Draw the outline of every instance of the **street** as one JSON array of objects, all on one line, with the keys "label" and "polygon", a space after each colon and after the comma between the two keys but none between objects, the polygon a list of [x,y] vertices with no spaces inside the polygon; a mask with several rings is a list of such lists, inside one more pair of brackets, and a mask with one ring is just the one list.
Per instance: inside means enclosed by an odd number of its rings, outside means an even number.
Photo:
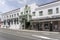
[{"label": "street", "polygon": [[0,33],[0,40],[31,40],[33,39],[23,38],[25,37],[20,37],[13,35],[2,33]]},{"label": "street", "polygon": [[10,30],[10,31],[7,29],[0,29],[0,40],[59,40],[60,38],[60,34],[59,33],[49,32],[30,32],[26,31],[28,32],[24,31],[22,31],[18,32],[20,31],[16,31],[12,30],[14,31]]}]

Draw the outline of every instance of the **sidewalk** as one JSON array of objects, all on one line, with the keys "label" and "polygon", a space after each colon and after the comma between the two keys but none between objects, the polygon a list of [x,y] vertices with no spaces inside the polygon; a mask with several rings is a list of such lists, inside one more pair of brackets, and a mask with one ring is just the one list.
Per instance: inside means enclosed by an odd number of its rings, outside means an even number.
[{"label": "sidewalk", "polygon": [[51,31],[53,32],[49,31],[42,31],[30,30],[20,30],[18,31],[30,32],[34,32],[41,33],[39,32],[44,33],[54,33],[59,34],[60,32],[55,32]]},{"label": "sidewalk", "polygon": [[56,32],[46,31],[42,31],[30,30],[16,30],[10,29],[0,28],[1,29],[5,30],[12,31],[24,32],[29,32],[40,33],[54,33],[52,34],[56,33],[54,34],[59,34],[60,32]]}]

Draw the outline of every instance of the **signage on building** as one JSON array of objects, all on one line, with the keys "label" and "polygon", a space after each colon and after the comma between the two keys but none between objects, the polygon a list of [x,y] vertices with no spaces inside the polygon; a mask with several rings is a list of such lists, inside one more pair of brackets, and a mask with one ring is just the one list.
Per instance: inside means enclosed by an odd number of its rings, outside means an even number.
[{"label": "signage on building", "polygon": [[55,15],[57,16],[52,16],[52,18],[60,18],[60,15]]},{"label": "signage on building", "polygon": [[49,16],[40,18],[41,19],[45,19],[56,18],[60,18],[60,15],[54,15],[56,16],[47,17]]}]

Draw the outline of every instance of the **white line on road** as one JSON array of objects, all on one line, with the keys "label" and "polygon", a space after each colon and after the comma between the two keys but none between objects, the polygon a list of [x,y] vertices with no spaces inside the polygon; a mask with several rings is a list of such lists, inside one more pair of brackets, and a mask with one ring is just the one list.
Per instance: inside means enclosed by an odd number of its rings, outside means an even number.
[{"label": "white line on road", "polygon": [[43,36],[33,35],[32,36],[40,38],[51,40],[57,40],[59,39],[55,39]]}]

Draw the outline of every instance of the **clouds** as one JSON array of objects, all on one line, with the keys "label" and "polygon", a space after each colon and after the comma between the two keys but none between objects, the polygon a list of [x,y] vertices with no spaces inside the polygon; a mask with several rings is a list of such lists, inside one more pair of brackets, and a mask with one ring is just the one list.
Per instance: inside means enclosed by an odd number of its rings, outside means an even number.
[{"label": "clouds", "polygon": [[19,8],[27,4],[37,3],[40,4],[46,3],[54,0],[0,0],[0,12],[4,12],[9,11],[13,9]]},{"label": "clouds", "polygon": [[14,9],[19,8],[25,5],[26,4],[30,4],[28,3],[32,2],[32,0],[0,0],[0,12],[6,12]]},{"label": "clouds", "polygon": [[23,4],[23,3],[26,4],[27,2],[27,0],[17,0],[18,3]]},{"label": "clouds", "polygon": [[5,1],[4,0],[0,0],[0,6],[4,5],[5,3]]},{"label": "clouds", "polygon": [[11,6],[9,6],[6,4],[6,0],[0,0],[0,12],[3,12],[1,13],[11,10]]}]

